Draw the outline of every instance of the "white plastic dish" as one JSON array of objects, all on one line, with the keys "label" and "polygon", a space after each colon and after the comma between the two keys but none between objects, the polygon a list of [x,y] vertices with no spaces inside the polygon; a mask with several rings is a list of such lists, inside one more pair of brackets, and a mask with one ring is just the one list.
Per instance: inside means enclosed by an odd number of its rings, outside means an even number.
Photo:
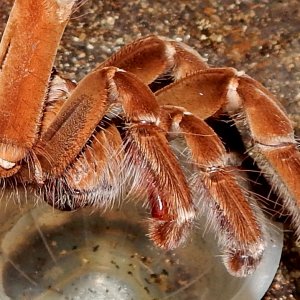
[{"label": "white plastic dish", "polygon": [[165,252],[156,248],[148,239],[142,221],[144,209],[129,204],[123,205],[120,210],[108,211],[102,215],[89,209],[84,209],[74,212],[58,212],[45,204],[33,205],[28,199],[26,204],[15,204],[12,198],[0,202],[0,299],[35,299],[72,299],[88,300],[92,299],[119,300],[190,300],[209,299],[260,300],[271,283],[280,261],[283,237],[281,231],[272,226],[270,239],[262,262],[258,269],[252,276],[243,279],[235,278],[228,274],[222,263],[213,237],[206,233],[203,238],[201,229],[194,230],[191,243],[174,251]]}]

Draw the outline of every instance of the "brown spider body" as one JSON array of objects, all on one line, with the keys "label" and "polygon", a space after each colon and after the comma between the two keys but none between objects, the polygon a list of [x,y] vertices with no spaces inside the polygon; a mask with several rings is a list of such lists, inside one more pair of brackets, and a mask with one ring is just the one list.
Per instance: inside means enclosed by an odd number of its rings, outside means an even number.
[{"label": "brown spider body", "polygon": [[[282,198],[286,209],[290,212],[298,237],[300,232],[300,158],[291,123],[278,101],[263,87],[253,79],[231,68],[209,68],[198,53],[186,45],[159,37],[151,36],[138,40],[123,48],[80,81],[78,86],[51,73],[53,62],[59,42],[72,10],[75,1],[48,1],[16,0],[0,46],[0,175],[5,181],[13,177],[20,183],[37,186],[45,200],[52,205],[61,209],[74,209],[85,206],[109,207],[116,199],[130,193],[136,195],[140,193],[147,195],[152,217],[148,221],[150,238],[159,246],[168,249],[176,248],[185,241],[198,213],[206,213],[213,221],[224,256],[224,261],[229,272],[237,276],[244,276],[254,271],[264,252],[266,235],[263,217],[253,196],[245,186],[243,177],[218,136],[205,120],[210,117],[225,114],[231,117],[242,136],[246,149]],[[186,175],[168,143],[180,137],[187,147],[186,156],[190,160],[191,176]],[[148,86],[166,75],[171,76],[173,82],[153,94]]]}]

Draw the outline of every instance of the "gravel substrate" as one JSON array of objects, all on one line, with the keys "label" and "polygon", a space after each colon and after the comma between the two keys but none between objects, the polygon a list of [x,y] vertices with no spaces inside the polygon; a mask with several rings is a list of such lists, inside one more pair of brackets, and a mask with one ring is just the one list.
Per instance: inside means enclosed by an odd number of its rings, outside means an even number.
[{"label": "gravel substrate", "polygon": [[[109,1],[87,0],[75,13],[66,31],[58,53],[56,65],[58,70],[70,78],[80,79],[102,61],[125,44],[139,37],[151,34],[157,34],[187,43],[195,48],[204,57],[208,59],[209,64],[216,66],[231,66],[244,71],[259,81],[272,91],[282,101],[295,125],[296,133],[300,134],[300,0],[276,1],[271,0],[257,1],[207,0],[203,1],[195,0],[184,1],[174,0]],[[293,235],[287,232],[285,236],[285,243],[281,264],[273,283],[263,299],[300,299],[300,251]],[[0,5],[0,37],[13,1],[7,0],[1,0]]]}]

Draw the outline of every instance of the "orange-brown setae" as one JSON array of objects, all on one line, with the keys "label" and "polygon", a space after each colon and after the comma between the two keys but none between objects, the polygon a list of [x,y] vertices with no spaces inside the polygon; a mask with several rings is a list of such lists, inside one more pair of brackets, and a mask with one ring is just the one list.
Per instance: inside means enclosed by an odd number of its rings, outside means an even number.
[{"label": "orange-brown setae", "polygon": [[[54,59],[60,39],[76,1],[16,0],[0,45],[0,177],[3,182],[18,182],[26,187],[30,185],[37,189],[45,201],[57,208],[69,210],[91,205],[105,210],[119,200],[124,200],[129,193],[136,199],[147,197],[149,236],[157,246],[167,249],[173,249],[185,242],[199,214],[205,214],[218,237],[224,263],[230,273],[236,276],[246,276],[254,272],[264,253],[268,237],[263,214],[236,164],[229,159],[230,155],[219,137],[207,123],[207,119],[226,115],[234,124],[240,133],[247,152],[261,169],[272,187],[282,199],[283,205],[291,215],[298,239],[300,235],[300,156],[294,136],[292,125],[279,101],[257,81],[232,68],[210,68],[195,50],[184,44],[161,37],[153,36],[142,38],[126,46],[82,79],[77,85],[52,72]],[[184,146],[183,152],[175,155],[169,144],[179,140],[175,147]]]}]

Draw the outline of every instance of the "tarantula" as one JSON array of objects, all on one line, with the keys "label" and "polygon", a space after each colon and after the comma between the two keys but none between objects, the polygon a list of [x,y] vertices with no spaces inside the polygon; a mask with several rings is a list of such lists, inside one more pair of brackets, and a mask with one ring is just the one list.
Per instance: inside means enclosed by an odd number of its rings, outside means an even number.
[{"label": "tarantula", "polygon": [[[199,212],[207,214],[213,221],[225,264],[230,273],[237,276],[245,276],[254,271],[264,252],[266,236],[262,214],[252,194],[248,191],[235,160],[226,150],[218,135],[207,123],[207,119],[225,114],[229,116],[239,131],[248,153],[283,200],[284,205],[291,215],[298,237],[300,233],[300,158],[291,123],[282,107],[273,95],[254,79],[232,68],[210,68],[198,53],[187,45],[157,36],[149,36],[138,40],[124,47],[81,80],[78,85],[62,78],[53,71],[53,62],[63,32],[76,1],[72,0],[16,0],[0,44],[0,176],[3,182],[15,181],[26,186],[34,186],[44,200],[58,209],[74,209],[86,206],[108,207],[128,193],[135,195],[146,194],[151,216],[148,220],[149,236],[155,244],[166,249],[173,249],[185,241]],[[190,174],[180,165],[169,144],[178,138],[185,143],[185,156],[189,161]],[[156,89],[157,84],[164,83],[164,87]]]}]

